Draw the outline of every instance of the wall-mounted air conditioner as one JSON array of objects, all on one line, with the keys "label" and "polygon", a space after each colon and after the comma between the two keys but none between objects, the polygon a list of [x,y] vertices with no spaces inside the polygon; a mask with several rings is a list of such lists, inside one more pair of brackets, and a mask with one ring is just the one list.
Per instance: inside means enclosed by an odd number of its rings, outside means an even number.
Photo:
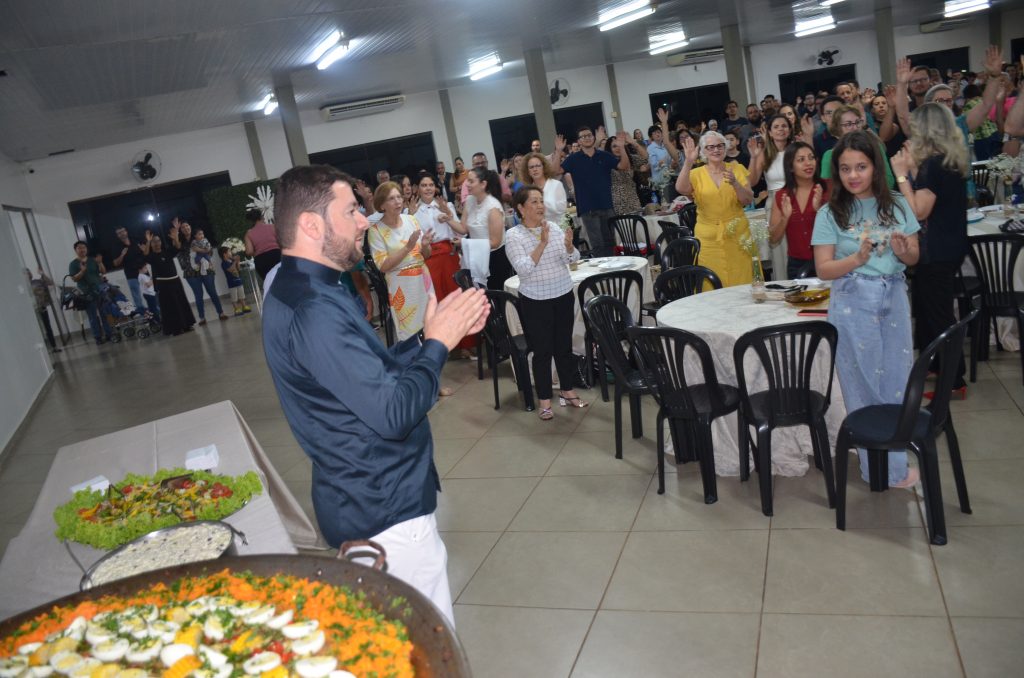
[{"label": "wall-mounted air conditioner", "polygon": [[724,48],[714,48],[670,55],[666,57],[666,64],[671,67],[711,62],[719,59],[724,58]]},{"label": "wall-mounted air conditioner", "polygon": [[405,95],[395,95],[391,96],[327,105],[320,108],[325,121],[333,121],[391,111],[401,107],[405,101]]},{"label": "wall-mounted air conditioner", "polygon": [[925,34],[951,30],[962,27],[968,24],[972,21],[973,17],[956,17],[949,19],[943,19],[919,24],[919,29],[920,33]]}]

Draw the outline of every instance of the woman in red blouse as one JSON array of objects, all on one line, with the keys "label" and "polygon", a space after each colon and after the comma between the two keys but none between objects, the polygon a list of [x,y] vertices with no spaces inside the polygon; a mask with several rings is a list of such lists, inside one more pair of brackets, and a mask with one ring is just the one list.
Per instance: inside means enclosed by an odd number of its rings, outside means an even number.
[{"label": "woman in red blouse", "polygon": [[785,235],[788,245],[787,278],[794,279],[808,267],[809,275],[815,274],[811,238],[818,209],[829,201],[829,189],[827,181],[818,178],[817,161],[812,145],[798,140],[787,147],[783,161],[785,180],[784,187],[775,193],[775,209],[771,210],[769,232],[771,243],[776,243]]}]

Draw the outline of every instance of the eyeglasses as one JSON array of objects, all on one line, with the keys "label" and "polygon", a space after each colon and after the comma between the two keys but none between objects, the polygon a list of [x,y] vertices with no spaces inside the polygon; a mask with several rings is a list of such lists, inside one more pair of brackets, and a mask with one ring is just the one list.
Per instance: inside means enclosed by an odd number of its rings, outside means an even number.
[{"label": "eyeglasses", "polygon": [[924,77],[922,78],[918,78],[912,79],[908,82],[912,85],[916,85],[925,83],[930,82],[930,77]]},{"label": "eyeglasses", "polygon": [[935,103],[939,103],[948,106],[952,106],[955,101],[951,98],[934,98],[932,101]]},{"label": "eyeglasses", "polygon": [[723,150],[726,148],[725,144],[715,144],[711,145],[706,145],[705,148],[706,151],[716,151]]},{"label": "eyeglasses", "polygon": [[592,138],[594,135],[591,133],[583,133],[578,135],[578,138],[582,139],[585,138]]},{"label": "eyeglasses", "polygon": [[846,129],[855,129],[861,127],[864,123],[864,119],[857,119],[859,120],[842,122],[840,124],[841,128]]}]

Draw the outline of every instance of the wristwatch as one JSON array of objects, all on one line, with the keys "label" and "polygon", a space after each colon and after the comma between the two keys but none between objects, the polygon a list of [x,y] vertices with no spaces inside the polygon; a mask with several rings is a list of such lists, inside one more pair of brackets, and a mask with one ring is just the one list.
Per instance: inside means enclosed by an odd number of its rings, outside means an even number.
[{"label": "wristwatch", "polygon": [[896,177],[896,182],[899,184],[907,183],[908,179],[906,176],[901,175]]}]

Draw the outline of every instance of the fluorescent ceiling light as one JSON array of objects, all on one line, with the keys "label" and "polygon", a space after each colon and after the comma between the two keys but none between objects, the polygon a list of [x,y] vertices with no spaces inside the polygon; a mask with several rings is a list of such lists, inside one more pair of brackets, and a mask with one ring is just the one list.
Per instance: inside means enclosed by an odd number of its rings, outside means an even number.
[{"label": "fluorescent ceiling light", "polygon": [[264,109],[264,114],[268,116],[272,114],[278,107],[278,103],[276,99],[272,99],[265,105]]},{"label": "fluorescent ceiling light", "polygon": [[649,54],[653,56],[682,47],[688,44],[688,40],[683,31],[679,30],[649,38]]},{"label": "fluorescent ceiling light", "polygon": [[603,24],[607,23],[618,17],[649,7],[651,0],[634,0],[607,11],[603,12],[599,15],[598,23]]},{"label": "fluorescent ceiling light", "polygon": [[826,25],[797,31],[794,33],[794,37],[802,37],[835,29],[837,24],[831,23]]},{"label": "fluorescent ceiling light", "polygon": [[950,18],[987,9],[991,6],[988,0],[956,0],[945,2],[944,8],[944,18]]},{"label": "fluorescent ceiling light", "polygon": [[262,109],[266,107],[269,104],[273,97],[273,93],[269,93],[257,104],[257,108]]},{"label": "fluorescent ceiling light", "polygon": [[647,7],[612,20],[608,23],[604,23],[599,26],[600,31],[604,32],[621,26],[650,15],[655,12],[655,7]]},{"label": "fluorescent ceiling light", "polygon": [[469,71],[470,79],[474,81],[494,74],[502,70],[503,65],[497,53],[493,52],[480,58],[469,60]]},{"label": "fluorescent ceiling light", "polygon": [[310,56],[309,61],[311,63],[319,61],[327,52],[330,49],[338,43],[342,36],[342,32],[335,30],[315,48]]},{"label": "fluorescent ceiling light", "polygon": [[819,7],[829,7],[840,3],[845,0],[821,0]]},{"label": "fluorescent ceiling light", "polygon": [[794,31],[795,37],[801,37],[834,29],[836,25],[830,12],[826,12],[815,17],[796,21]]},{"label": "fluorescent ceiling light", "polygon": [[349,50],[349,42],[345,40],[328,50],[317,63],[317,70],[325,70],[338,60],[346,55]]}]

